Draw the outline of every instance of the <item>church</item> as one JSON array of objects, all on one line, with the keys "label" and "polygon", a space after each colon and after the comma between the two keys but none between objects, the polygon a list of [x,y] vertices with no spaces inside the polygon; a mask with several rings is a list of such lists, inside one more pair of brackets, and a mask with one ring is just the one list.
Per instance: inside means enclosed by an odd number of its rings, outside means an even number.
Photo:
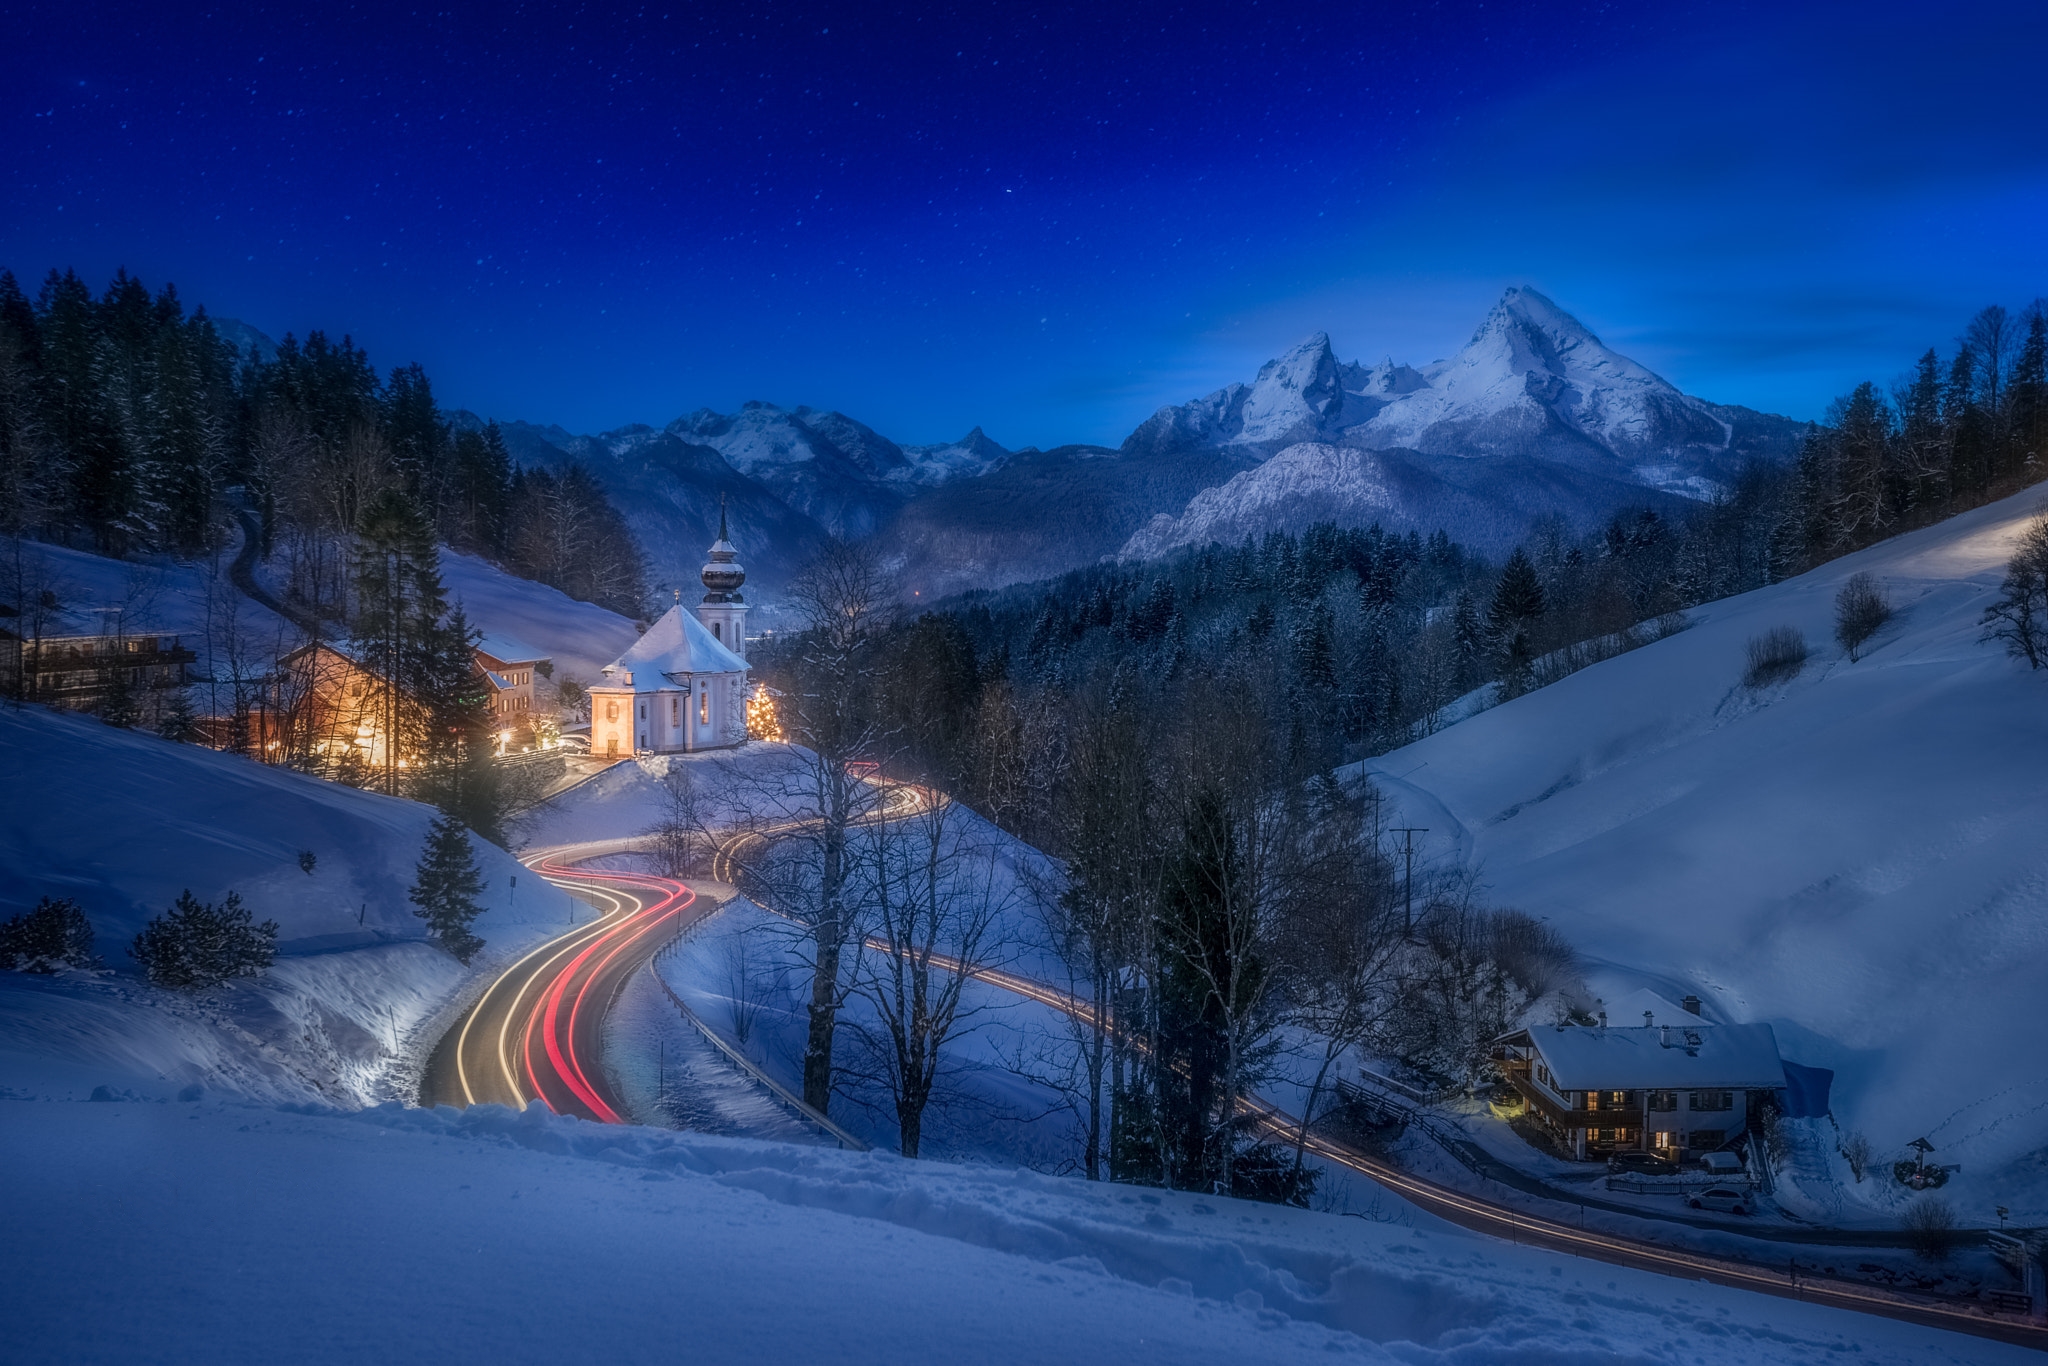
[{"label": "church", "polygon": [[640,753],[681,753],[737,745],[745,740],[748,681],[745,629],[747,608],[740,590],[746,577],[728,537],[723,504],[718,537],[700,574],[706,591],[700,603],[688,609],[679,601],[630,648],[602,671],[605,681],[589,688],[592,756],[616,759]]}]

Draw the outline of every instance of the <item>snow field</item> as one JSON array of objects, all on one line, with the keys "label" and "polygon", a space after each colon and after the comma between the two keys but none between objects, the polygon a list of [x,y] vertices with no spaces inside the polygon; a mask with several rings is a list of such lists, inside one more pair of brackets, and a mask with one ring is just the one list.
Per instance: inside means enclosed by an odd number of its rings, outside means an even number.
[{"label": "snow field", "polygon": [[0,1282],[10,1286],[10,1352],[48,1362],[636,1361],[753,1362],[766,1360],[1192,1363],[1345,1359],[1388,1363],[1605,1363],[2020,1362],[2015,1348],[1511,1248],[1418,1218],[1410,1225],[1331,1217],[1182,1194],[1144,1192],[1010,1171],[583,1123],[531,1110],[268,1110],[229,1103],[95,1104],[0,1100],[0,1154],[12,1235],[0,1251]]}]

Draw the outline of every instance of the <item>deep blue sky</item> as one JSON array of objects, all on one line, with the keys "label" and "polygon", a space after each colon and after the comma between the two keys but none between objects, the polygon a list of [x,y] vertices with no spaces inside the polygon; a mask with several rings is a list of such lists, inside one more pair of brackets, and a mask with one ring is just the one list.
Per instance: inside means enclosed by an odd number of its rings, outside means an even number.
[{"label": "deep blue sky", "polygon": [[2017,306],[2048,290],[2048,131],[2040,108],[2044,6],[1716,4],[1157,5],[1135,0],[1068,6],[1007,2],[889,10],[880,5],[467,5],[415,10],[368,5],[7,4],[0,259],[31,287],[49,266],[75,266],[98,286],[119,265],[277,335],[316,326],[352,334],[381,366],[419,359],[445,405],[592,430],[754,399],[841,408],[902,441],[946,440],[978,422],[1005,445],[1116,442],[1152,409],[1241,377],[1310,330],[1329,330],[1344,358],[1434,360],[1460,345],[1504,285],[1531,283],[1690,392],[1806,417],[1861,378],[1888,379],[1990,301]]}]

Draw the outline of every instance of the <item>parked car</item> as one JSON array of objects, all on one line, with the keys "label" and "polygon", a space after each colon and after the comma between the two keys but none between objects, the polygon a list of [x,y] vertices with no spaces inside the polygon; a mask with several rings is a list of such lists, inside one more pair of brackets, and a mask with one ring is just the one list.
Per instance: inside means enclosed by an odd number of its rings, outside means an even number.
[{"label": "parked car", "polygon": [[1703,1154],[1699,1160],[1701,1167],[1708,1172],[1718,1176],[1739,1176],[1745,1171],[1741,1160],[1736,1153],[1729,1151],[1716,1151]]},{"label": "parked car", "polygon": [[1651,1152],[1626,1151],[1612,1154],[1607,1163],[1610,1173],[1621,1174],[1665,1176],[1677,1174],[1680,1170],[1678,1164]]},{"label": "parked car", "polygon": [[1742,1215],[1749,1214],[1752,1202],[1747,1192],[1732,1187],[1716,1186],[1698,1192],[1687,1201],[1692,1209],[1706,1209]]}]

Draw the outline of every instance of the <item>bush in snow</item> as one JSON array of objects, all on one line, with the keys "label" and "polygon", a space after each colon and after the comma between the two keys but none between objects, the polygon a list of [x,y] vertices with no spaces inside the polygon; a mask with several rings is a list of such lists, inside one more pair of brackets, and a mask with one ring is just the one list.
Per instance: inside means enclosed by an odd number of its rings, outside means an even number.
[{"label": "bush in snow", "polygon": [[1874,1157],[1870,1142],[1862,1133],[1853,1131],[1842,1136],[1839,1150],[1849,1167],[1856,1182],[1860,1184],[1873,1163]]},{"label": "bush in snow", "polygon": [[2026,659],[2032,669],[2048,665],[2048,516],[2037,517],[2020,537],[2018,550],[2009,562],[2000,598],[1984,611],[1985,638],[2005,641],[2010,655]]},{"label": "bush in snow", "polygon": [[432,935],[464,965],[485,945],[469,928],[484,908],[475,900],[483,892],[483,882],[464,825],[448,816],[435,818],[416,872],[416,882],[409,894],[418,916],[427,922]]},{"label": "bush in snow", "polygon": [[1953,1208],[1942,1198],[1927,1196],[1909,1206],[1900,1222],[1910,1246],[1918,1257],[1931,1261],[1945,1261],[1953,1250],[1956,1241],[1958,1222]]},{"label": "bush in snow", "polygon": [[1888,622],[1892,614],[1890,603],[1873,575],[1860,571],[1846,582],[1836,597],[1836,637],[1853,663],[1859,659],[1861,646]]},{"label": "bush in snow", "polygon": [[1801,671],[1808,656],[1808,648],[1802,634],[1793,626],[1779,626],[1749,640],[1747,647],[1747,665],[1743,680],[1745,687],[1756,689],[1793,678]]},{"label": "bush in snow", "polygon": [[134,941],[130,951],[151,982],[162,987],[195,991],[210,988],[233,978],[261,976],[274,959],[278,924],[274,921],[255,922],[237,893],[230,892],[220,905],[199,902],[187,888],[170,911],[150,921]]},{"label": "bush in snow", "polygon": [[78,903],[69,899],[45,898],[31,911],[0,924],[0,966],[12,971],[51,973],[63,967],[89,968],[97,963],[93,954],[94,932]]}]

